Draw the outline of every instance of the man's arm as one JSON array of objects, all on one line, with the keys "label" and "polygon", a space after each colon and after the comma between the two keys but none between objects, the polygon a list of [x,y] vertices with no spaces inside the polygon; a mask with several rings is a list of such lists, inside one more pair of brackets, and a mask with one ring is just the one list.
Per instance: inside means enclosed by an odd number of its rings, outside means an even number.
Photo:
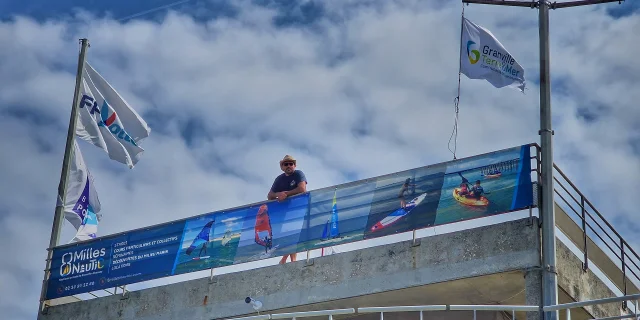
[{"label": "man's arm", "polygon": [[268,200],[272,200],[276,199],[277,195],[277,193],[273,191],[275,187],[279,177],[276,177],[276,178],[273,183],[272,186],[269,191],[267,196]]},{"label": "man's arm", "polygon": [[302,193],[306,192],[306,181],[302,181],[300,182],[299,182],[297,187],[295,189],[288,191],[284,191],[287,196],[288,197]]}]

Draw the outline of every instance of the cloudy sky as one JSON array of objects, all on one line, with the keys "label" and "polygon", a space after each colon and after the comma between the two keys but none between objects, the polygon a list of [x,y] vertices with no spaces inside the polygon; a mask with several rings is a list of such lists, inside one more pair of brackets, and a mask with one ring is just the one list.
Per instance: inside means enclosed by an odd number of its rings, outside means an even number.
[{"label": "cloudy sky", "polygon": [[[242,1],[196,0],[176,2],[171,0],[111,1],[86,0],[30,1],[0,0],[0,177],[0,289],[0,313],[11,319],[35,319],[73,93],[79,38],[89,37],[88,61],[132,104],[153,130],[142,144],[146,152],[133,170],[108,158],[103,151],[82,141],[79,146],[95,178],[104,216],[99,233],[109,234],[263,200],[279,170],[278,161],[286,154],[294,155],[313,189],[453,159],[447,147],[453,124],[453,102],[457,88],[461,4],[457,1],[415,0],[284,1],[266,0]],[[629,241],[636,239],[640,226],[635,208],[640,172],[640,67],[638,63],[640,19],[639,1],[551,11],[550,29],[555,161]],[[491,30],[525,69],[529,89],[523,94],[509,88],[497,89],[485,81],[462,78],[458,158],[539,141],[538,44],[537,9],[471,5],[465,8],[465,17]],[[66,242],[73,238],[74,229],[65,222],[61,241]]]}]

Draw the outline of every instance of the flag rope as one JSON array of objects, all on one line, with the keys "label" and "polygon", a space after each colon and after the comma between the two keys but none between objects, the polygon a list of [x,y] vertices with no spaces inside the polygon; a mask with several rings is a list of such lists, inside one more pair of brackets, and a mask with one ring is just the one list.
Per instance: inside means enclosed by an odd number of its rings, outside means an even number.
[{"label": "flag rope", "polygon": [[[457,143],[458,128],[459,118],[459,107],[461,84],[462,50],[461,48],[460,50],[459,65],[458,78],[457,95],[454,99],[454,125],[453,130],[448,143],[448,148],[450,152],[452,152],[454,161],[456,159]],[[462,5],[461,21],[460,44],[462,47],[462,42],[464,23],[464,2]],[[453,151],[451,148],[451,141],[453,138],[454,144]]]}]

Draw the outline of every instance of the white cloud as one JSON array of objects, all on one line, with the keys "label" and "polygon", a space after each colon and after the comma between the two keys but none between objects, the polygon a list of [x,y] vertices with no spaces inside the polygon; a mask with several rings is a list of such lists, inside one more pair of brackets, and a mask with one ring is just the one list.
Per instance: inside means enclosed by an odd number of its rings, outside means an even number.
[{"label": "white cloud", "polygon": [[[102,234],[119,232],[267,199],[267,191],[279,170],[277,163],[286,154],[294,154],[312,189],[452,159],[447,147],[453,121],[453,99],[456,95],[460,6],[399,1],[365,6],[331,3],[326,9],[333,19],[316,22],[322,33],[300,28],[277,29],[270,23],[276,12],[242,3],[239,17],[198,23],[190,17],[172,11],[161,23],[134,20],[123,24],[82,14],[91,24],[72,24],[70,20],[33,21],[26,16],[0,23],[0,136],[0,178],[1,256],[8,257],[19,247],[32,253],[0,262],[0,282],[12,291],[11,299],[0,301],[0,310],[14,319],[34,318],[55,200],[77,61],[77,38],[88,36],[91,43],[88,58],[94,66],[150,123],[153,134],[143,142],[145,153],[133,171],[108,159],[102,151],[84,142],[80,147],[95,178],[103,209]],[[606,15],[603,7],[551,11],[551,62],[553,81],[554,143],[555,161],[610,220],[622,215],[635,224],[624,228],[626,237],[631,239],[638,228],[634,202],[640,170],[639,152],[629,144],[631,138],[638,140],[640,70],[635,58],[640,49],[635,31],[640,29],[640,18],[636,13],[616,20]],[[527,70],[529,89],[524,96],[515,90],[497,89],[482,81],[462,79],[458,158],[538,141],[538,89],[533,82],[538,72],[537,11],[528,9],[472,5],[465,8],[468,18],[490,29]],[[203,132],[190,147],[180,136],[186,122],[195,118],[203,125]],[[589,123],[577,116],[579,109],[594,110],[599,106],[605,110]],[[65,225],[62,242],[72,238],[73,229]]]}]

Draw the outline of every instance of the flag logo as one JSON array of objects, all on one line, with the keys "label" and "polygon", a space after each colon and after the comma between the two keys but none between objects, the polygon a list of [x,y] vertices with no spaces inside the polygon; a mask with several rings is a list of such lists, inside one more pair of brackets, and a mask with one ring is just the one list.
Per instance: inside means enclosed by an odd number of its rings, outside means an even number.
[{"label": "flag logo", "polygon": [[517,88],[524,93],[525,86],[524,69],[489,30],[477,25],[463,17],[463,21],[460,45],[460,72],[471,79],[483,79],[491,83],[494,87],[499,88],[508,86]]},{"label": "flag logo", "polygon": [[101,112],[100,111],[102,122],[107,127],[108,127],[116,121],[117,117],[117,115],[115,111],[110,115],[109,114],[108,115],[109,111],[108,105],[106,101],[104,101]]},{"label": "flag logo", "polygon": [[[471,46],[476,44],[472,41],[468,41],[467,44],[467,53],[470,63],[473,64],[477,63],[479,61],[480,55],[479,51],[474,49],[475,50],[471,50]],[[473,53],[473,58],[472,56]]]}]

